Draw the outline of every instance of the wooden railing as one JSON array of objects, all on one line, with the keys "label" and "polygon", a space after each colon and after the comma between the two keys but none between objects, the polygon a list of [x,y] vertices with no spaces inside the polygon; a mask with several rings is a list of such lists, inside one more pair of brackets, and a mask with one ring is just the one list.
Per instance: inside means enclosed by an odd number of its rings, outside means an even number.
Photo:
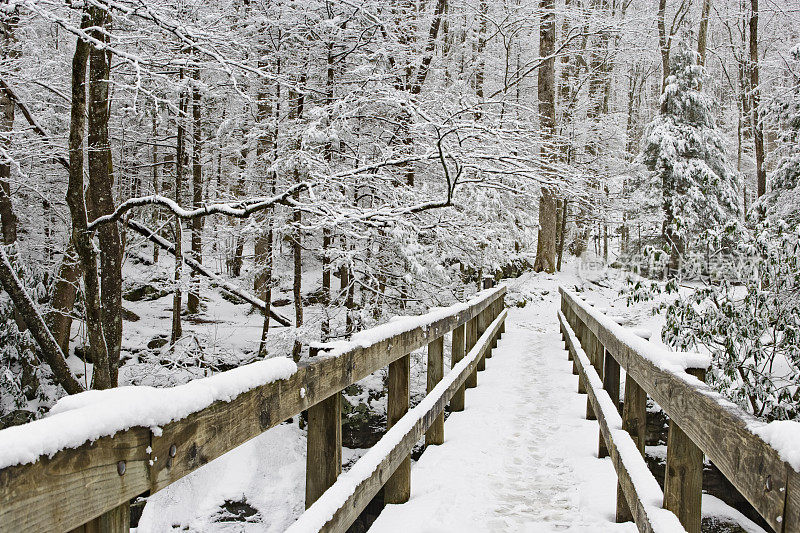
[{"label": "wooden railing", "polygon": [[[92,441],[88,434],[83,445],[40,456],[35,462],[0,468],[0,532],[86,531],[129,532],[131,500],[141,494],[152,494],[278,424],[308,409],[306,489],[306,507],[318,504],[303,515],[293,529],[345,531],[383,485],[387,503],[406,502],[410,493],[410,450],[424,432],[427,444],[441,444],[444,439],[444,406],[449,402],[452,411],[464,410],[464,388],[477,386],[477,373],[504,330],[504,286],[482,292],[470,302],[414,318],[408,327],[396,327],[391,335],[362,336],[362,340],[326,354],[326,345],[316,346],[318,357],[286,378],[259,385],[227,401],[221,401],[155,429],[138,426]],[[385,436],[341,478],[341,390],[385,366],[389,367],[387,420],[390,428]],[[427,395],[420,405],[409,411],[410,352],[428,345]],[[444,335],[452,331],[452,370],[444,376]],[[36,427],[21,427],[22,434],[36,435]],[[340,490],[327,491],[336,482]]]},{"label": "wooden railing", "polygon": [[[781,458],[779,453],[752,430],[764,424],[721,397],[703,382],[706,368],[699,357],[692,358],[670,353],[638,337],[598,311],[575,294],[562,288],[559,318],[562,335],[579,379],[579,392],[587,393],[587,418],[597,419],[600,427],[599,456],[610,456],[618,474],[617,522],[633,520],[641,532],[673,531],[677,521],[690,533],[700,532],[703,459],[708,457],[775,531],[787,533],[800,531],[800,474]],[[663,409],[670,419],[663,493],[644,462],[647,395]],[[620,368],[625,371],[624,404],[620,414]]]}]

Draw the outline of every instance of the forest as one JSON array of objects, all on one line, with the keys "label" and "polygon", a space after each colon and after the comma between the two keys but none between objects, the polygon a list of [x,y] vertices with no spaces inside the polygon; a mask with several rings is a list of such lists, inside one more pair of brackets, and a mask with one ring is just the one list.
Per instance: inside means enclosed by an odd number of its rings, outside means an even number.
[{"label": "forest", "polygon": [[[309,362],[319,349],[392,319],[466,301],[482,287],[485,279],[512,279],[533,272],[550,280],[588,264],[624,273],[617,297],[662,316],[661,338],[668,347],[711,354],[710,384],[743,409],[765,420],[800,420],[800,4],[792,0],[0,0],[0,287],[0,430],[42,418],[61,399],[86,391],[131,386],[172,387],[274,356]],[[385,422],[385,383],[372,379],[346,392],[349,448],[368,448],[379,436],[369,428]],[[523,307],[539,294],[531,290],[509,294],[508,305]]]}]

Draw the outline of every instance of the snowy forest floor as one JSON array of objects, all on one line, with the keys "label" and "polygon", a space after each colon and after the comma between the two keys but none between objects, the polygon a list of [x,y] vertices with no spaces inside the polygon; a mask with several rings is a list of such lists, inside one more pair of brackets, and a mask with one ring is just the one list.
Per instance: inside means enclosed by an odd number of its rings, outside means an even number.
[{"label": "snowy forest floor", "polygon": [[[652,329],[654,342],[658,342],[661,318],[650,313],[651,305],[628,306],[618,291],[623,281],[616,270],[597,269],[586,262],[566,264],[564,271],[554,276],[529,273],[507,282],[509,313],[507,331],[479,378],[477,389],[467,389],[465,411],[448,416],[445,426],[445,444],[428,448],[412,467],[412,494],[408,504],[386,506],[370,531],[533,531],[637,531],[633,524],[614,524],[616,478],[610,458],[597,459],[598,423],[585,420],[586,397],[577,393],[577,383],[559,335],[556,315],[559,285],[580,289],[588,300],[622,318],[623,326]],[[173,530],[243,532],[284,531],[304,510],[305,433],[294,420],[270,430],[149,498],[136,533]],[[721,522],[737,522],[740,529],[713,529],[704,526],[704,531],[763,532],[735,509],[706,494],[703,503],[706,526]],[[366,450],[343,450],[345,471]],[[424,368],[424,350],[411,359],[414,365]]]}]

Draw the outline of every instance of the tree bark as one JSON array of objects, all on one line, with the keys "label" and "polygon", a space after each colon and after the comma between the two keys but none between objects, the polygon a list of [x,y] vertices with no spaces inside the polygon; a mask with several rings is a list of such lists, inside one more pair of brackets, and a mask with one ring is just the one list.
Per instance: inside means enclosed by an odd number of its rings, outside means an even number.
[{"label": "tree bark", "polygon": [[[274,208],[271,208],[262,219],[262,225],[260,233],[256,236],[255,249],[256,266],[261,269],[257,277],[256,295],[260,295],[265,304],[263,314],[262,331],[259,352],[262,356],[267,354],[267,337],[270,325],[270,318],[272,287],[274,224]],[[258,99],[257,110],[259,123],[265,132],[259,137],[257,149],[257,159],[262,168],[267,168],[277,159],[277,143],[278,115],[279,107],[278,100],[280,84],[276,84],[276,97],[274,103],[269,92],[266,80],[262,80],[262,84]],[[266,187],[269,194],[274,194],[276,189],[276,176],[274,170],[268,170],[266,177]],[[266,68],[266,63],[260,64],[261,68]]]},{"label": "tree bark", "polygon": [[[183,259],[182,254],[182,226],[181,219],[176,216],[174,225],[175,247],[175,262],[174,281],[175,285],[173,297],[172,322],[171,343],[175,344],[182,335],[181,313],[182,301],[182,293],[181,284]],[[183,184],[183,172],[185,145],[184,147],[185,129],[184,122],[188,105],[187,98],[182,90],[179,102],[176,129],[176,156],[175,179],[175,202],[180,203]],[[180,79],[183,80],[184,76],[183,68],[180,72]]]},{"label": "tree bark", "polygon": [[[88,215],[84,195],[83,171],[84,167],[84,138],[86,131],[86,72],[90,51],[90,45],[78,37],[72,63],[72,94],[69,142],[69,176],[66,199],[69,207],[72,224],[72,241],[82,266],[84,283],[84,303],[87,333],[94,363],[93,385],[97,390],[112,387],[110,375],[108,355],[101,316],[100,287],[98,273],[96,252],[87,229]],[[82,28],[87,28],[93,24],[88,14],[84,14],[81,23]]]},{"label": "tree bark", "polygon": [[[8,245],[17,241],[17,219],[13,209],[10,186],[11,168],[11,163],[4,158],[0,166],[0,224],[2,231],[4,244]],[[0,89],[0,145],[7,153],[11,143],[11,133],[14,125],[15,103],[9,88],[3,85]],[[10,13],[6,13],[3,20],[0,24],[2,55],[4,59],[14,59],[19,55],[16,47],[15,30],[20,18],[16,8]]]},{"label": "tree bark", "polygon": [[[199,84],[200,77],[199,68],[195,67],[193,74],[192,95],[192,180],[193,206],[197,208],[202,206],[203,202],[202,191],[203,187],[202,168],[202,132],[201,109],[201,98]],[[200,216],[191,221],[191,253],[194,260],[202,265],[202,234],[203,220]],[[190,287],[187,300],[187,313],[196,314],[199,310],[199,279],[193,270],[191,274]]]},{"label": "tree bark", "polygon": [[707,37],[709,17],[711,5],[711,0],[703,0],[700,24],[698,34],[698,46],[697,50],[698,54],[698,62],[699,66],[705,66],[706,58]]},{"label": "tree bark", "polygon": [[[91,198],[90,212],[93,218],[111,213],[115,210],[113,195],[113,184],[114,180],[109,133],[110,108],[109,103],[109,87],[111,55],[109,51],[92,47],[89,59],[89,78],[88,140],[89,193]],[[118,224],[105,224],[97,230],[100,255],[101,315],[108,360],[110,387],[116,387],[122,336],[122,272],[122,244]],[[90,10],[94,28],[88,32],[101,42],[108,42],[111,25],[110,11],[93,6]]]},{"label": "tree bark", "polygon": [[[553,138],[555,126],[555,60],[553,56],[555,45],[555,23],[554,0],[541,0],[540,5],[543,11],[540,22],[540,57],[546,58],[538,71],[538,93],[540,124],[546,142]],[[556,266],[556,199],[555,192],[550,185],[542,185],[539,207],[539,228],[537,244],[537,252],[534,264],[534,270],[538,272],[544,271],[554,273]],[[554,160],[553,147],[544,145],[542,155],[544,160]]]},{"label": "tree bark", "polygon": [[750,79],[753,135],[756,164],[757,190],[758,198],[766,193],[766,171],[764,167],[764,149],[763,126],[760,115],[760,83],[759,79],[760,73],[758,53],[758,23],[759,9],[758,0],[751,0],[751,9],[749,25],[749,37]]}]

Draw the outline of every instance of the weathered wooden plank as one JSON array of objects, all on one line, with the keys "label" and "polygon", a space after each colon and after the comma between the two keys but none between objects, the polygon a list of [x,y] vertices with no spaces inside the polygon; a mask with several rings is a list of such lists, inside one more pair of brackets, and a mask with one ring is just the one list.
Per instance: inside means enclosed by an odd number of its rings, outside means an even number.
[{"label": "weathered wooden plank", "polygon": [[[664,508],[673,511],[689,533],[700,533],[703,465],[703,453],[674,421],[670,420],[668,437],[664,492]],[[705,371],[701,369],[692,369],[688,372],[702,381],[705,381]]]},{"label": "weathered wooden plank", "polygon": [[[451,357],[451,368],[457,366],[455,365],[465,357],[465,340],[466,329],[464,324],[455,328],[452,334]],[[463,383],[457,390],[450,400],[450,407],[452,412],[463,411],[465,406],[465,389]]]},{"label": "weathered wooden plank", "polygon": [[[786,490],[786,464],[774,449],[748,429],[749,424],[759,424],[756,419],[730,403],[721,402],[718,395],[708,386],[697,383],[692,384],[668,370],[662,369],[631,345],[621,340],[616,333],[624,331],[615,324],[608,327],[600,324],[572,294],[561,289],[562,297],[567,298],[579,321],[584,322],[600,339],[626,371],[652,398],[721,471],[774,529],[781,532]],[[771,490],[764,490],[770,478]],[[787,509],[788,515],[794,511]]]},{"label": "weathered wooden plank", "polygon": [[70,533],[130,533],[130,524],[131,520],[130,515],[130,503],[126,502],[121,505],[111,510],[104,513],[98,517],[77,528],[73,529]]},{"label": "weathered wooden plank", "polygon": [[[471,359],[435,401],[431,407],[419,417],[411,428],[384,458],[369,477],[359,482],[349,498],[338,506],[331,519],[318,530],[344,533],[385,483],[396,467],[400,464],[433,421],[444,408],[453,395],[475,371],[478,359],[483,356],[483,352],[489,349],[491,336],[498,330],[508,314],[504,310],[496,319],[485,335],[479,339],[481,348],[473,353]],[[290,527],[288,531],[308,531],[313,529],[303,524],[303,527]],[[320,500],[319,505],[327,503]],[[302,515],[298,524],[303,521]]]},{"label": "weathered wooden plank", "polygon": [[[601,359],[603,363],[603,372],[602,376],[603,382],[603,387],[608,393],[618,410],[620,395],[620,367],[616,361],[605,349],[601,348]],[[605,442],[601,435],[599,440],[598,451],[599,458],[608,457],[608,450],[606,449]]]},{"label": "weathered wooden plank", "polygon": [[[641,533],[674,532],[680,524],[675,516],[667,517],[654,517],[650,514],[661,510],[646,505],[640,496],[632,474],[641,482],[643,475],[647,476],[647,481],[657,489],[657,482],[647,468],[644,457],[638,454],[623,456],[620,448],[622,439],[632,439],[626,431],[612,431],[608,421],[609,417],[616,418],[619,414],[615,411],[604,411],[599,395],[608,395],[606,391],[599,387],[601,381],[594,367],[588,359],[588,355],[579,354],[575,345],[578,341],[571,329],[567,329],[568,348],[572,353],[580,374],[587,384],[587,395],[592,404],[602,436],[605,438],[610,457],[617,473],[619,484],[631,511],[632,517]],[[593,381],[599,385],[597,390],[591,385]],[[559,312],[559,319],[565,322],[563,315]],[[670,518],[675,519],[672,524]]]},{"label": "weathered wooden plank", "polygon": [[[393,362],[389,365],[388,382],[387,417],[387,428],[388,430],[408,412],[410,397],[410,356],[408,355]],[[402,459],[384,486],[384,501],[389,504],[406,503],[410,497],[410,455],[406,453],[406,457]]]},{"label": "weathered wooden plank", "polygon": [[[428,351],[427,355],[428,359],[426,391],[427,393],[431,392],[438,383],[444,377],[444,363],[443,358],[444,338],[440,337],[428,345]],[[425,445],[441,445],[444,441],[444,412],[439,414],[425,434]]]},{"label": "weathered wooden plank", "polygon": [[[630,376],[626,374],[625,391],[622,420],[623,424],[623,429],[629,433],[641,455],[645,456],[646,410],[646,393]],[[632,521],[633,518],[621,487],[618,483],[616,522]]]},{"label": "weathered wooden plank", "polygon": [[35,463],[15,466],[0,470],[0,533],[14,533],[26,531],[39,532],[62,532],[76,528],[129,501],[149,489],[147,448],[151,442],[150,431],[144,428],[135,428],[111,438],[105,437],[77,448],[55,454],[52,458],[42,457]]},{"label": "weathered wooden plank", "polygon": [[[794,470],[791,466],[787,465],[787,491],[785,495],[786,504],[785,507],[785,513],[782,520],[783,529],[781,531],[785,533],[800,531],[800,473]],[[775,490],[773,486],[769,490]]]},{"label": "weathered wooden plank", "polygon": [[341,472],[342,464],[342,427],[341,422],[342,398],[340,392],[308,408],[307,453],[305,499],[306,508],[310,507],[335,481]]},{"label": "weathered wooden plank", "polygon": [[[466,342],[465,349],[468,354],[478,339],[477,332],[477,316],[466,323]],[[465,388],[473,388],[477,386],[478,381],[477,366],[475,372],[466,379],[465,384]]]},{"label": "weathered wooden plank", "polygon": [[[488,318],[489,308],[486,309],[478,314],[476,322],[477,325],[476,338],[480,338],[485,331],[489,323]],[[486,354],[478,362],[477,370],[480,372],[485,370],[485,362]]]}]

